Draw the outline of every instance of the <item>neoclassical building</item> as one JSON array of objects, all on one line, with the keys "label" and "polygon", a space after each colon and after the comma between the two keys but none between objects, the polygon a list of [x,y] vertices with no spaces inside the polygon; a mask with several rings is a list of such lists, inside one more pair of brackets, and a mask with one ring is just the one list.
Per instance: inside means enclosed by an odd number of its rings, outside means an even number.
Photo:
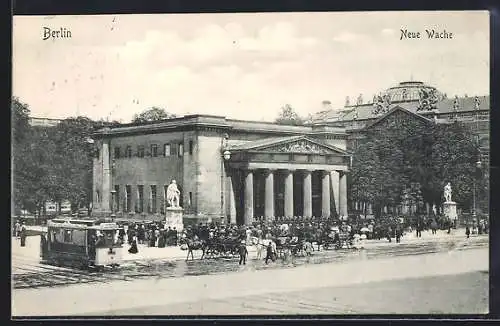
[{"label": "neoclassical building", "polygon": [[476,134],[481,150],[481,160],[485,165],[489,165],[489,131],[490,97],[483,94],[447,97],[449,96],[441,92],[435,87],[420,81],[404,81],[379,93],[368,100],[363,99],[362,94],[353,103],[347,96],[344,108],[331,108],[327,101],[323,110],[314,114],[308,125],[314,125],[318,124],[347,129],[348,136],[347,150],[352,150],[356,145],[356,140],[363,129],[378,120],[392,109],[398,107],[439,123],[445,123],[459,121],[467,125]]},{"label": "neoclassical building", "polygon": [[312,126],[290,126],[271,123],[235,120],[219,116],[191,115],[178,118],[143,124],[127,124],[101,130],[93,135],[97,149],[93,166],[93,216],[114,214],[118,218],[146,220],[159,220],[164,219],[166,188],[175,179],[181,191],[181,205],[184,209],[185,218],[206,218],[216,220],[220,218],[232,223],[248,224],[257,219],[272,219],[276,217],[311,216],[334,216],[347,217],[347,185],[346,176],[352,159],[346,149],[347,134],[344,128],[330,127],[319,124]]}]

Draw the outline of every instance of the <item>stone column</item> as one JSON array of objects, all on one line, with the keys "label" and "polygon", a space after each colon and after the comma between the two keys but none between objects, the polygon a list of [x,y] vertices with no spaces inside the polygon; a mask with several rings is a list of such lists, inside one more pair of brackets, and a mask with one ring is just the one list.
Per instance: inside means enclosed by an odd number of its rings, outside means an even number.
[{"label": "stone column", "polygon": [[271,169],[266,171],[265,186],[265,214],[266,220],[270,220],[274,215],[274,173]]},{"label": "stone column", "polygon": [[340,215],[340,211],[339,192],[340,188],[339,179],[339,173],[336,171],[331,171],[330,174],[331,188],[333,192],[334,201],[335,205],[336,213]]},{"label": "stone column", "polygon": [[325,217],[329,217],[331,212],[330,211],[330,174],[328,171],[324,171],[322,175],[322,216]]},{"label": "stone column", "polygon": [[303,215],[306,217],[312,217],[312,176],[311,171],[307,170],[305,172],[304,170],[303,181]]},{"label": "stone column", "polygon": [[109,139],[102,139],[102,149],[101,153],[102,165],[102,174],[103,172],[102,183],[101,204],[100,206],[103,211],[107,212],[111,211],[111,203],[110,199],[111,195],[111,171],[110,160],[109,143]]},{"label": "stone column", "polygon": [[229,223],[236,223],[236,207],[234,191],[233,184],[233,173],[232,171],[227,174],[226,183],[226,215],[228,218]]},{"label": "stone column", "polygon": [[344,172],[340,172],[339,175],[339,213],[341,217],[346,218],[347,218],[348,214],[347,207],[347,174]]},{"label": "stone column", "polygon": [[285,176],[285,184],[284,205],[284,213],[285,217],[292,217],[294,213],[293,182],[293,171],[287,170]]},{"label": "stone column", "polygon": [[244,219],[245,225],[249,225],[253,222],[254,214],[254,209],[253,186],[253,172],[251,171],[246,171],[245,184],[245,199],[244,197],[245,206]]}]

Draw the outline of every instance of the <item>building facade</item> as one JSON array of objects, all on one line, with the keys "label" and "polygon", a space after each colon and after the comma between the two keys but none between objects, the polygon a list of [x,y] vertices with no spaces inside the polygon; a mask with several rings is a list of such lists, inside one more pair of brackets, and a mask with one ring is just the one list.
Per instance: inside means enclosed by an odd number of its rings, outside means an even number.
[{"label": "building facade", "polygon": [[[364,137],[365,132],[369,129],[378,128],[386,122],[395,119],[403,120],[407,119],[430,125],[434,123],[444,124],[458,121],[469,127],[480,149],[478,159],[486,169],[486,174],[489,166],[490,137],[489,126],[490,100],[488,96],[468,96],[449,98],[434,87],[418,81],[410,81],[401,83],[374,96],[372,100],[365,103],[360,95],[353,105],[348,97],[343,109],[326,108],[322,111],[315,114],[308,125],[326,125],[330,127],[345,128],[348,135],[346,149],[350,152],[354,153],[359,143]],[[363,203],[350,201],[350,210],[354,212],[363,212],[372,217],[374,203]],[[417,209],[413,207],[408,207],[401,203],[395,207],[393,211],[389,211],[398,214],[409,214]],[[427,214],[431,211],[432,203],[425,203]],[[388,208],[384,208],[384,212],[388,212]],[[398,124],[403,124],[399,120]]]},{"label": "building facade", "polygon": [[351,103],[350,99],[346,98],[345,106],[341,109],[327,108],[315,114],[309,123],[310,125],[323,124],[334,127],[345,128],[350,136],[347,145],[348,150],[353,149],[360,132],[367,126],[371,124],[395,107],[399,107],[440,123],[459,121],[468,126],[476,136],[481,150],[481,161],[489,167],[489,130],[490,96],[466,96],[450,98],[436,88],[419,81],[405,81],[374,96],[372,100],[365,102],[360,94],[355,103]]},{"label": "building facade", "polygon": [[181,192],[180,204],[186,218],[207,217],[212,220],[221,218],[228,222],[239,224],[249,224],[256,220],[298,216],[336,216],[347,217],[347,184],[346,177],[351,161],[350,155],[346,150],[347,133],[344,128],[330,127],[319,124],[312,126],[288,126],[271,123],[235,120],[219,116],[192,115],[183,117],[142,124],[130,124],[102,129],[94,135],[96,150],[93,167],[93,215],[114,215],[118,218],[127,218],[149,220],[159,220],[163,218],[166,207],[166,188],[175,179]]}]

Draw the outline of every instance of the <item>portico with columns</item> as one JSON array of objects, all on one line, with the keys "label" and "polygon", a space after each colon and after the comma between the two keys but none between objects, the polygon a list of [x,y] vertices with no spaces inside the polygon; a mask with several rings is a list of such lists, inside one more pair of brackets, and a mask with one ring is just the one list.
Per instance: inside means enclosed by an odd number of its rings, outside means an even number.
[{"label": "portico with columns", "polygon": [[334,217],[347,218],[347,183],[346,179],[350,161],[350,156],[346,151],[316,139],[305,136],[294,136],[277,139],[271,139],[252,141],[242,144],[230,146],[224,150],[230,154],[224,164],[226,178],[225,209],[228,220],[233,223],[242,224],[250,224],[259,219],[272,220],[278,217],[290,218],[295,216],[312,217]]}]

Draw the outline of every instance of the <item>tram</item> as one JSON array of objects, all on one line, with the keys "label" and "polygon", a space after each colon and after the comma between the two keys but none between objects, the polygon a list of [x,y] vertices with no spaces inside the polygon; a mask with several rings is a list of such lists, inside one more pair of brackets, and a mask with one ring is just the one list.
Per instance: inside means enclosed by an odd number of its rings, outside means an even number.
[{"label": "tram", "polygon": [[120,265],[123,255],[121,243],[117,239],[116,235],[120,227],[115,223],[107,223],[98,220],[84,219],[58,218],[47,221],[47,235],[42,235],[41,242],[41,260],[51,264],[62,265],[74,267],[87,268],[101,268],[107,266],[115,267]]}]

